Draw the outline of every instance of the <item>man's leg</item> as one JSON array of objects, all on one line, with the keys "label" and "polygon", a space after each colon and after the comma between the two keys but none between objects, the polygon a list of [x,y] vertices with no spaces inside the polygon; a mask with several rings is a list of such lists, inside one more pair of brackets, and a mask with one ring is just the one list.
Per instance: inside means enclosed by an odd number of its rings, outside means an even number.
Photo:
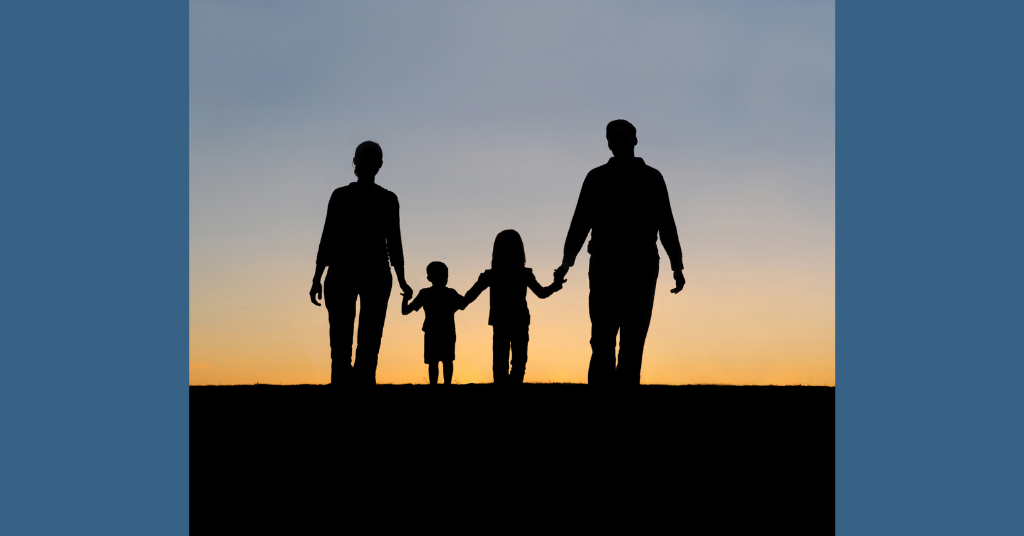
[{"label": "man's leg", "polygon": [[616,373],[616,383],[624,385],[639,385],[644,346],[652,315],[658,272],[658,264],[652,266],[644,266],[638,269],[626,280],[622,282],[626,293],[623,302],[625,312],[622,323],[619,344],[619,358]]},{"label": "man's leg", "polygon": [[392,286],[392,280],[390,270],[385,274],[375,274],[371,276],[366,276],[368,280],[361,285],[359,296],[360,303],[358,335],[353,371],[357,382],[362,385],[376,385],[375,374],[387,308]]},{"label": "man's leg", "polygon": [[507,383],[509,378],[509,359],[510,343],[509,334],[507,328],[500,326],[493,326],[493,344],[492,348],[493,352],[492,362],[493,380],[495,385],[503,385]]},{"label": "man's leg", "polygon": [[439,368],[437,362],[433,362],[428,365],[429,385],[436,385],[438,380]]},{"label": "man's leg", "polygon": [[[331,369],[331,383],[333,387],[345,386],[351,381],[352,373],[352,349],[356,293],[350,281],[342,274],[336,274],[332,278],[333,268],[329,268],[328,275],[324,283],[324,301],[329,317],[329,332],[332,364]],[[331,294],[328,298],[328,288]]]},{"label": "man's leg", "polygon": [[618,320],[619,316],[614,289],[614,271],[595,262],[592,257],[590,264],[590,286],[589,309],[592,326],[592,333],[590,341],[592,348],[592,356],[588,372],[588,383],[592,385],[607,385],[614,381],[616,336],[619,328]]},{"label": "man's leg", "polygon": [[509,381],[513,384],[522,384],[525,374],[525,368],[528,356],[527,353],[529,336],[528,334],[529,326],[524,326],[515,328],[510,332],[511,360],[511,371],[509,375]]}]

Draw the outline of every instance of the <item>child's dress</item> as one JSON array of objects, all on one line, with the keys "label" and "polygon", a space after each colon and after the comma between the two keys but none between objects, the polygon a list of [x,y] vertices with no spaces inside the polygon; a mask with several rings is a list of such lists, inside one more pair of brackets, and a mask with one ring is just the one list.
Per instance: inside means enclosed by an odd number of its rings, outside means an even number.
[{"label": "child's dress", "polygon": [[[555,283],[548,287],[541,287],[530,268],[500,268],[487,270],[480,275],[477,282],[466,294],[465,301],[467,305],[476,299],[485,289],[490,288],[490,310],[488,323],[494,327],[493,348],[493,367],[494,383],[501,384],[510,381],[514,383],[522,383],[525,371],[529,333],[530,316],[526,301],[526,291],[528,287],[540,298],[546,298],[559,289],[560,285]],[[512,369],[509,373],[509,349],[512,353],[511,365]]]}]

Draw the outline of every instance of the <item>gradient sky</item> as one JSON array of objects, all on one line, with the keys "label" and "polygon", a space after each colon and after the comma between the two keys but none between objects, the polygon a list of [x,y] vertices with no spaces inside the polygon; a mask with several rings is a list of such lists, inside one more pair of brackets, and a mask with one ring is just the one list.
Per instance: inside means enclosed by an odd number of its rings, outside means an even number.
[{"label": "gradient sky", "polygon": [[[665,176],[681,241],[687,286],[675,296],[665,252],[641,376],[642,383],[835,384],[835,11],[833,2],[467,2],[195,2],[190,2],[190,383],[327,383],[331,374],[327,311],[309,303],[308,292],[331,190],[355,180],[350,162],[356,144],[370,138],[383,146],[384,164],[376,181],[399,196],[408,281],[415,290],[427,286],[425,266],[438,259],[450,266],[449,286],[464,293],[488,265],[494,237],[501,229],[516,229],[523,236],[528,260],[542,284],[550,284],[585,174],[610,158],[603,132],[608,121],[624,117],[639,130],[636,153]],[[590,354],[586,250],[582,251],[563,291],[544,301],[528,295],[532,321],[526,381],[585,382]],[[402,317],[397,283],[390,300],[377,377],[379,383],[426,383],[427,370],[422,358],[422,311]],[[487,294],[457,316],[456,380],[462,383],[491,381]]]}]

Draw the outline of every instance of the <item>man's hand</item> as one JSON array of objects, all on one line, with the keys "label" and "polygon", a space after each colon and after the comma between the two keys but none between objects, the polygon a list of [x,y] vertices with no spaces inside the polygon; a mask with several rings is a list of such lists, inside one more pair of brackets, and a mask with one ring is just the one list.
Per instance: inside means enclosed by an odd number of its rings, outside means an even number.
[{"label": "man's hand", "polygon": [[403,280],[399,282],[402,292],[403,296],[407,295],[411,296],[413,292],[413,289]]},{"label": "man's hand", "polygon": [[672,273],[676,282],[676,287],[670,291],[674,294],[678,294],[683,288],[686,282],[682,272],[682,270],[676,270]]},{"label": "man's hand", "polygon": [[311,301],[314,305],[321,306],[317,299],[323,299],[322,295],[323,291],[322,285],[319,280],[314,280],[311,288],[309,293]]},{"label": "man's hand", "polygon": [[554,270],[554,281],[563,283],[567,281],[565,278],[566,275],[569,270],[570,266],[563,264]]}]

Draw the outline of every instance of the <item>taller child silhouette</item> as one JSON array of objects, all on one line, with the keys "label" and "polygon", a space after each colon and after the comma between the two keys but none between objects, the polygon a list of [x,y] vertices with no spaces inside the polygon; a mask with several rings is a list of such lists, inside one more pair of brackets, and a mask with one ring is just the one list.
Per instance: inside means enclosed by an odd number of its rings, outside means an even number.
[{"label": "taller child silhouette", "polygon": [[[659,268],[659,257],[656,243],[659,233],[677,284],[670,292],[678,293],[685,283],[681,249],[664,179],[659,172],[634,155],[634,148],[637,143],[636,130],[628,121],[620,119],[607,124],[606,135],[613,156],[608,163],[590,171],[585,179],[565,242],[562,265],[555,270],[555,281],[561,281],[572,266],[588,234],[592,236],[587,249],[590,254],[590,313],[592,324],[592,354],[587,383],[601,385],[610,383],[639,384],[643,350],[650,323]],[[617,332],[619,336],[618,367],[615,354]]]},{"label": "taller child silhouette", "polygon": [[[309,294],[312,302],[319,307],[318,298],[324,298],[329,316],[332,366],[331,385],[374,385],[379,349],[392,283],[389,259],[404,293],[413,292],[405,280],[398,199],[395,194],[374,183],[375,177],[382,165],[382,150],[376,142],[366,141],[357,146],[353,160],[357,181],[334,190],[330,199],[316,261],[316,270]],[[354,366],[351,359],[356,300],[360,300],[358,337]],[[329,266],[329,271],[322,286],[321,280],[324,270]]]}]

